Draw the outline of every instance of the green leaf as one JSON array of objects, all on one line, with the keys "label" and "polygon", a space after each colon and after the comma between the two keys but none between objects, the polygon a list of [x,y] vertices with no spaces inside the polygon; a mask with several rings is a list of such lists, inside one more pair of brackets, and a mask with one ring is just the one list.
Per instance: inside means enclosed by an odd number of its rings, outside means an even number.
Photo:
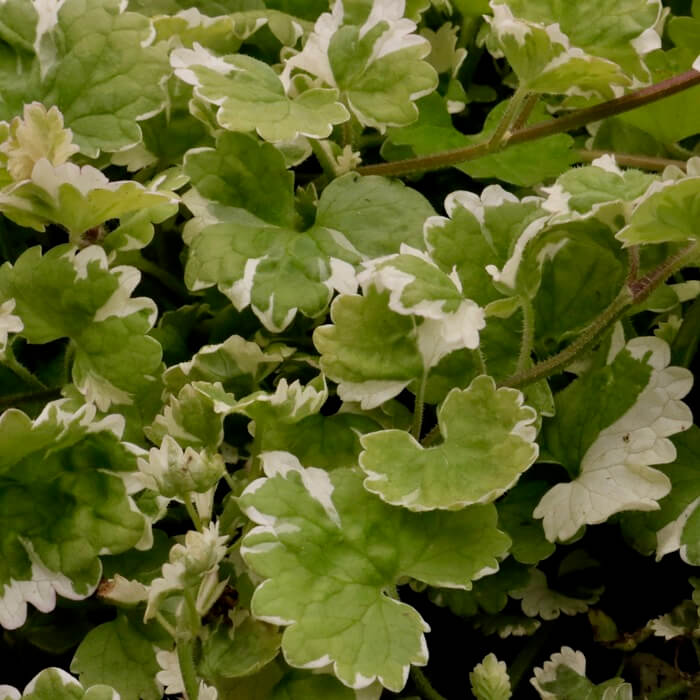
[{"label": "green leaf", "polygon": [[215,681],[217,677],[233,678],[251,675],[259,670],[277,656],[281,641],[281,634],[276,627],[254,619],[249,616],[234,628],[224,623],[215,628],[202,644],[202,659],[198,670],[208,680]]},{"label": "green leaf", "polygon": [[19,61],[16,80],[0,107],[0,116],[7,118],[19,113],[23,103],[37,100],[60,109],[82,152],[89,157],[96,157],[101,150],[118,151],[138,143],[142,139],[138,122],[165,108],[165,96],[162,86],[168,68],[166,46],[151,46],[153,39],[151,21],[140,15],[123,11],[123,4],[116,0],[66,0],[54,15],[45,7],[35,29],[34,44],[36,55]]},{"label": "green leaf", "polygon": [[275,410],[267,416],[256,416],[254,431],[256,442],[261,451],[284,451],[292,453],[303,463],[311,464],[326,469],[355,466],[362,448],[360,442],[361,436],[379,429],[379,425],[368,416],[358,413],[337,413],[328,417],[317,413],[303,418],[295,422],[291,422]]},{"label": "green leaf", "polygon": [[231,131],[255,131],[266,141],[291,141],[299,134],[315,138],[327,138],[335,125],[348,120],[348,112],[338,100],[338,91],[334,89],[312,88],[293,98],[288,97],[283,82],[270,66],[252,57],[241,54],[230,54],[223,57],[217,56],[196,44],[194,49],[180,48],[171,53],[171,64],[177,77],[194,87],[195,95],[209,104],[217,105],[216,119],[221,126]]},{"label": "green leaf", "polygon": [[485,17],[491,28],[486,40],[486,45],[493,56],[500,57],[505,56],[518,79],[518,88],[523,94],[536,93],[594,96],[599,98],[610,99],[615,96],[614,86],[630,85],[630,79],[615,62],[584,52],[580,47],[572,46],[569,38],[562,30],[559,19],[561,12],[557,13],[557,20],[550,24],[543,24],[529,21],[513,14],[519,3],[499,4],[492,0],[493,17]]},{"label": "green leaf", "polygon": [[485,325],[483,310],[471,299],[464,299],[459,278],[453,271],[450,275],[444,274],[428,255],[402,244],[399,254],[364,263],[364,270],[356,277],[366,295],[370,286],[381,292],[386,290],[390,292],[388,304],[391,310],[402,315],[416,316],[416,341],[426,370],[435,366],[447,355],[456,350],[468,349],[475,350],[479,344],[479,332]]},{"label": "green leaf", "polygon": [[[129,181],[110,182],[100,171],[89,165],[79,167],[71,163],[54,166],[43,157],[34,165],[30,178],[6,188],[0,192],[0,210],[9,218],[22,225],[44,232],[47,225],[57,224],[66,229],[72,243],[81,244],[89,240],[89,233],[110,219],[119,218],[144,210],[155,210],[152,215],[154,220],[168,218],[174,211],[175,199],[167,194],[150,190],[137,182]],[[113,240],[111,248],[117,242]]]},{"label": "green leaf", "polygon": [[[269,223],[284,227],[293,227],[295,219],[294,198],[294,174],[286,170],[284,158],[275,147],[244,134],[223,132],[217,138],[215,148],[199,148],[186,152],[184,162],[184,171],[200,195],[208,200],[232,207],[242,208]],[[259,187],[264,180],[265,188]]]},{"label": "green leaf", "polygon": [[620,218],[625,216],[626,203],[632,202],[643,195],[652,183],[658,180],[657,176],[633,169],[622,170],[617,166],[614,157],[607,154],[594,160],[590,166],[584,166],[571,169],[561,175],[552,186],[544,189],[548,196],[544,206],[547,210],[570,219],[594,217],[609,226],[617,228]]},{"label": "green leaf", "polygon": [[354,173],[348,173],[332,182],[323,192],[319,201],[315,224],[315,234],[323,248],[340,259],[353,263],[366,259],[397,253],[402,243],[420,249],[424,249],[423,234],[423,224],[426,218],[436,213],[427,199],[416,190],[405,186],[402,182],[376,176],[360,176]]},{"label": "green leaf", "polygon": [[644,197],[635,208],[628,220],[628,225],[615,236],[627,246],[638,244],[695,241],[698,237],[697,221],[700,214],[700,177],[689,177],[678,181],[665,181],[658,191],[651,190],[648,196]]},{"label": "green leaf", "polygon": [[632,700],[632,686],[620,678],[613,678],[597,686],[585,677],[586,661],[584,655],[579,651],[575,651],[568,647],[562,647],[560,651],[552,655],[550,660],[545,662],[542,668],[534,668],[534,678],[530,681],[542,698],[554,697],[563,700],[577,700],[584,697],[588,700]]},{"label": "green leaf", "polygon": [[677,435],[673,441],[677,451],[677,458],[663,469],[673,484],[670,493],[659,501],[659,510],[646,513],[634,513],[624,514],[622,521],[623,531],[627,539],[641,552],[648,555],[656,551],[657,561],[667,554],[678,551],[682,559],[688,563],[694,564],[700,560],[700,552],[698,546],[700,539],[700,528],[698,524],[698,506],[700,502],[700,482],[697,475],[697,466],[700,453],[700,429],[693,425],[687,432]]},{"label": "green leaf", "polygon": [[658,510],[658,501],[671,490],[670,478],[650,465],[671,463],[677,452],[668,437],[689,428],[692,423],[691,411],[679,400],[691,389],[692,377],[686,369],[668,366],[671,354],[668,345],[658,338],[640,337],[629,341],[624,349],[614,347],[608,358],[608,365],[583,376],[558,395],[557,415],[545,429],[548,450],[566,466],[574,480],[556,485],[546,493],[533,513],[535,518],[542,518],[547,540],[570,540],[584,524],[600,524],[615,513],[628,510]]},{"label": "green leaf", "polygon": [[615,63],[627,74],[640,80],[649,80],[649,74],[643,60],[645,54],[661,45],[657,28],[662,12],[661,1],[647,2],[643,0],[590,0],[562,5],[554,0],[508,0],[508,7],[517,18],[546,25],[557,23],[561,32],[568,37],[572,45],[591,55],[606,59]]},{"label": "green leaf", "polygon": [[344,685],[333,676],[325,674],[313,674],[307,671],[300,671],[292,670],[286,674],[275,687],[270,700],[357,700],[356,692]]},{"label": "green leaf", "polygon": [[10,693],[2,697],[12,700],[61,700],[121,700],[117,690],[105,685],[94,685],[86,689],[72,676],[62,669],[52,666],[41,671],[28,683],[22,694],[9,686],[0,686],[0,692],[4,691]]},{"label": "green leaf", "polygon": [[508,603],[510,592],[526,585],[529,575],[527,568],[518,564],[511,558],[508,558],[500,564],[498,572],[489,574],[474,582],[471,590],[465,590],[441,588],[429,588],[427,593],[432,603],[442,607],[448,607],[451,612],[463,618],[471,618],[481,611],[494,615],[501,613]]},{"label": "green leaf", "polygon": [[320,16],[303,50],[286,61],[282,77],[289,84],[293,71],[300,70],[311,74],[327,85],[338,90],[353,114],[363,126],[373,126],[383,132],[387,126],[401,126],[415,121],[418,113],[414,100],[431,92],[437,87],[438,79],[435,69],[424,59],[430,51],[430,43],[424,38],[414,33],[416,26],[414,22],[403,17],[404,3],[372,3],[371,12],[352,17],[341,2],[334,5],[332,13],[325,13]]},{"label": "green leaf", "polygon": [[511,555],[519,562],[526,564],[535,564],[553,554],[555,550],[555,545],[546,539],[541,523],[534,519],[532,515],[534,509],[541,498],[548,489],[548,483],[541,481],[519,481],[497,504],[499,519],[499,525],[512,540]]},{"label": "green leaf", "polygon": [[[565,171],[575,160],[571,151],[574,141],[568,134],[555,134],[530,143],[517,144],[500,151],[454,166],[474,178],[496,178],[505,182],[523,186],[531,186],[558,175]],[[389,133],[389,143],[399,146],[410,146],[416,156],[425,156],[442,151],[471,146],[488,141],[507,108],[507,102],[500,103],[489,114],[480,133],[471,135],[463,134],[454,127],[445,102],[439,95],[433,94],[419,101],[420,113],[418,121],[402,129],[392,129]],[[537,105],[528,120],[528,124],[542,121],[548,116],[543,105]]]},{"label": "green leaf", "polygon": [[419,351],[412,317],[404,316],[391,311],[388,307],[389,292],[378,293],[371,286],[366,296],[340,295],[331,305],[331,318],[333,325],[321,326],[314,331],[314,343],[321,354],[320,366],[327,377],[339,383],[338,394],[345,401],[360,401],[363,409],[373,408],[397,395],[412,382],[423,375],[423,359]]},{"label": "green leaf", "polygon": [[169,435],[183,448],[192,447],[196,449],[205,448],[215,452],[223,441],[223,418],[216,410],[212,399],[204,389],[214,385],[202,381],[195,384],[187,384],[175,395],[171,395],[161,413],[156,416],[152,424],[143,429],[150,441],[158,445]]},{"label": "green leaf", "polygon": [[188,383],[197,381],[213,383],[220,382],[225,390],[239,396],[245,396],[256,390],[262,380],[272,372],[294,352],[292,348],[281,344],[272,344],[263,349],[256,343],[248,341],[238,335],[233,335],[222,343],[202,346],[189,360],[170,367],[165,371],[163,378],[165,386],[169,392],[176,394]]},{"label": "green leaf", "polygon": [[102,570],[98,555],[120,553],[138,544],[148,546],[145,520],[129,497],[118,472],[135,470],[135,457],[119,440],[124,423],[117,416],[95,421],[95,406],[85,405],[72,413],[68,411],[67,400],[49,403],[34,422],[18,409],[7,409],[0,418],[0,469],[3,485],[0,495],[0,548],[4,554],[0,566],[0,625],[15,629],[25,622],[27,601],[45,613],[55,608],[57,594],[76,600],[88,597],[97,588]]},{"label": "green leaf", "polygon": [[170,641],[168,637],[134,619],[120,613],[113,621],[102,624],[92,629],[85,637],[79,646],[71,663],[71,671],[78,674],[85,687],[101,683],[111,686],[119,693],[121,700],[159,700],[162,696],[162,688],[155,678],[160,669],[156,656],[156,643],[160,642],[159,646],[169,645]]},{"label": "green leaf", "polygon": [[[352,293],[357,287],[353,266],[363,259],[396,252],[403,241],[420,243],[423,220],[434,211],[422,196],[401,184],[377,177],[364,178],[350,173],[337,179],[324,190],[320,200],[315,224],[303,233],[269,223],[241,208],[249,205],[236,195],[227,195],[234,183],[211,190],[224,199],[225,204],[184,197],[186,202],[196,215],[185,230],[185,240],[190,248],[185,274],[185,282],[194,291],[216,284],[240,311],[249,305],[268,330],[279,332],[291,323],[298,311],[309,317],[316,317],[325,312],[333,290]],[[254,186],[242,174],[243,191]],[[241,158],[240,173],[251,169]],[[288,177],[278,156],[277,169]],[[381,225],[383,236],[375,235]],[[257,199],[250,204],[255,209]]]},{"label": "green leaf", "polygon": [[535,348],[543,357],[556,351],[563,340],[581,331],[610,305],[623,287],[627,273],[627,265],[610,229],[596,221],[576,221],[550,227],[526,250],[526,258],[533,267],[539,267],[540,284],[533,302],[535,317]]},{"label": "green leaf", "polygon": [[529,572],[530,576],[527,585],[519,589],[510,591],[511,597],[522,601],[521,606],[524,613],[530,617],[540,616],[543,620],[550,620],[558,618],[562,612],[567,615],[575,615],[588,611],[588,605],[597,602],[599,595],[595,594],[586,599],[572,597],[549,588],[545,574],[536,568],[532,568]]},{"label": "green leaf", "polygon": [[438,419],[444,443],[424,449],[410,434],[400,430],[383,431],[364,436],[361,440],[364,450],[360,457],[360,465],[366,475],[363,486],[386,502],[416,511],[439,509],[455,510],[471,504],[492,502],[516,483],[520,476],[537,459],[536,431],[532,425],[537,413],[523,403],[523,396],[519,391],[507,388],[497,389],[492,377],[477,377],[466,390],[453,389],[438,410]]},{"label": "green leaf", "polygon": [[363,490],[359,473],[341,468],[329,473],[315,468],[304,468],[288,453],[266,453],[262,457],[266,477],[252,483],[239,499],[244,512],[258,525],[243,540],[241,551],[248,564],[266,580],[255,590],[251,610],[257,618],[287,626],[282,643],[286,661],[297,668],[332,664],[335,675],[349,687],[362,688],[375,679],[394,692],[404,688],[410,664],[426,664],[427,652],[423,635],[427,627],[417,612],[407,605],[385,595],[402,575],[437,585],[468,589],[471,580],[497,568],[496,558],[507,551],[509,540],[495,528],[494,506],[474,506],[455,513],[415,513],[389,507]]},{"label": "green leaf", "polygon": [[[648,105],[621,114],[618,118],[621,122],[638,128],[651,135],[663,144],[671,144],[697,134],[698,130],[697,122],[692,116],[700,109],[700,89],[696,86]],[[686,48],[673,49],[669,51],[655,51],[648,56],[646,61],[651,70],[653,82],[659,82],[690,69],[700,49],[700,21],[686,17],[673,17],[668,24],[668,32],[678,46],[680,38],[674,30],[678,22],[694,23],[694,31],[698,33],[698,39],[691,45]]]},{"label": "green leaf", "polygon": [[499,661],[494,654],[490,653],[479,663],[469,675],[472,692],[477,700],[508,700],[512,697],[510,680],[505,662]]},{"label": "green leaf", "polygon": [[39,246],[28,250],[11,266],[7,262],[0,270],[0,298],[16,300],[15,312],[22,320],[24,327],[22,334],[30,343],[45,343],[68,336],[76,347],[72,372],[75,384],[88,401],[94,401],[101,410],[107,410],[111,404],[132,404],[135,395],[151,384],[160,365],[160,345],[146,334],[152,326],[156,315],[155,303],[149,298],[129,296],[139,281],[139,272],[133,268],[124,266],[108,269],[107,259],[102,247],[91,246],[79,251],[68,244],[52,248],[42,257]]},{"label": "green leaf", "polygon": [[517,293],[526,297],[534,296],[540,278],[532,272],[532,264],[524,265],[526,250],[543,230],[550,216],[541,206],[541,198],[529,196],[521,200],[497,185],[485,187],[480,196],[460,189],[447,196],[445,206],[448,217],[432,217],[426,221],[424,229],[427,247],[433,260],[446,272],[457,271],[464,295],[483,306],[506,295]]}]

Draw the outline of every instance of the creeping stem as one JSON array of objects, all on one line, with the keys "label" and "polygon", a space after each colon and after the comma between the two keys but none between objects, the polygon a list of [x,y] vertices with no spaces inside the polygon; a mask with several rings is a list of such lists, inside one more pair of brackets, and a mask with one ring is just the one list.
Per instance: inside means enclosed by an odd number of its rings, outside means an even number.
[{"label": "creeping stem", "polygon": [[527,127],[514,130],[505,142],[501,139],[497,144],[490,140],[482,143],[425,156],[385,163],[364,166],[357,168],[357,172],[366,175],[400,176],[422,171],[440,169],[479,158],[508,146],[535,140],[581,127],[589,123],[601,120],[659,100],[700,84],[700,72],[691,69],[681,74],[614,99]]},{"label": "creeping stem", "polygon": [[621,317],[629,307],[643,301],[661,284],[673,274],[684,266],[698,254],[698,242],[693,242],[672,256],[671,256],[651,272],[636,280],[628,281],[615,299],[572,343],[559,353],[538,363],[532,367],[516,373],[500,382],[500,386],[521,387],[561,371],[579,355],[590,348],[615,321]]}]

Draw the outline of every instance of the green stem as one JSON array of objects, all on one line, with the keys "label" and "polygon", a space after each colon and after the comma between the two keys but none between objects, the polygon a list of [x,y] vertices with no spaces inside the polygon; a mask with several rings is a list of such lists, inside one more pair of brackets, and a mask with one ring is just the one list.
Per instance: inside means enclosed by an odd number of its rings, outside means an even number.
[{"label": "green stem", "polygon": [[[576,129],[590,123],[637,108],[690,88],[700,83],[700,71],[690,70],[679,75],[594,106],[578,110],[564,116],[549,120],[515,131],[508,140],[508,146],[540,139],[551,135]],[[440,169],[482,157],[492,151],[489,142],[483,143],[424,156],[386,163],[358,167],[356,171],[363,175],[399,176],[422,171]]]},{"label": "green stem", "polygon": [[420,435],[422,430],[422,426],[424,410],[424,400],[427,376],[427,374],[424,374],[415,398],[413,421],[411,430],[411,434],[416,440],[420,440]]},{"label": "green stem", "polygon": [[508,141],[511,135],[510,129],[514,121],[521,111],[521,107],[527,98],[528,93],[518,88],[511,98],[503,115],[491,137],[488,142],[489,149],[492,151],[498,150],[504,146]]},{"label": "green stem", "polygon": [[579,355],[591,347],[614,322],[631,306],[645,300],[649,294],[675,272],[695,257],[698,251],[698,242],[694,242],[669,258],[651,272],[639,279],[626,284],[614,300],[572,343],[559,353],[525,370],[518,372],[498,384],[502,386],[521,387],[561,371]]},{"label": "green stem", "polygon": [[530,93],[522,104],[520,111],[513,122],[512,129],[514,132],[524,128],[530,116],[540,97],[538,93]]},{"label": "green stem", "polygon": [[479,368],[479,374],[488,374],[488,372],[485,358],[482,351],[480,346],[473,351],[477,360],[477,364]]},{"label": "green stem", "polygon": [[590,149],[575,149],[573,152],[579,162],[590,162],[604,155],[608,154],[614,156],[616,161],[620,165],[644,170],[657,171],[663,171],[666,167],[673,166],[685,170],[687,165],[686,161],[657,157],[600,150]]},{"label": "green stem", "polygon": [[195,527],[198,532],[202,532],[202,522],[190,498],[190,494],[187,494],[184,500],[184,504],[188,514],[190,517]]},{"label": "green stem", "polygon": [[532,304],[529,299],[522,299],[521,309],[523,314],[523,323],[520,350],[516,366],[516,372],[522,372],[529,365],[534,344],[534,310]]},{"label": "green stem", "polygon": [[176,639],[177,635],[176,631],[174,628],[163,615],[159,610],[155,614],[155,618],[158,622],[173,639]]},{"label": "green stem", "polygon": [[66,348],[64,356],[63,365],[63,383],[66,384],[71,381],[71,371],[74,357],[76,349],[73,341],[70,341]]},{"label": "green stem", "polygon": [[637,280],[639,273],[640,255],[639,246],[635,245],[627,248],[627,254],[628,270],[626,280],[626,284],[630,284]]},{"label": "green stem", "polygon": [[417,689],[422,697],[426,700],[446,700],[443,696],[434,689],[428,679],[420,668],[412,666],[410,671],[411,677]]},{"label": "green stem", "polygon": [[5,352],[5,356],[2,360],[2,364],[12,371],[17,376],[23,380],[26,384],[40,390],[46,390],[47,386],[42,382],[17,360],[15,356],[11,345],[7,344]]},{"label": "green stem", "polygon": [[178,660],[185,690],[185,698],[188,700],[198,700],[198,682],[192,650],[193,644],[193,640],[178,640],[176,647]]},{"label": "green stem", "polygon": [[646,696],[647,700],[663,700],[667,698],[677,698],[681,694],[690,689],[691,685],[689,681],[682,680],[670,685],[668,685],[651,692],[652,693]]},{"label": "green stem", "polygon": [[324,174],[331,178],[335,177],[337,173],[336,163],[330,152],[330,144],[328,141],[322,142],[316,139],[309,139],[312,151],[322,168]]},{"label": "green stem", "polygon": [[0,397],[0,411],[7,407],[11,407],[24,402],[38,400],[47,400],[57,399],[61,397],[60,389],[56,388],[50,388],[41,390],[11,394]]}]

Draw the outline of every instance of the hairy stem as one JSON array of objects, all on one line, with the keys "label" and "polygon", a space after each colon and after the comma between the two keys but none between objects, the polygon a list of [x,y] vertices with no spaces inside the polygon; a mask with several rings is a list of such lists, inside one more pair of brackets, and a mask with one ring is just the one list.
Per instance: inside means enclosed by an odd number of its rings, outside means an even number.
[{"label": "hairy stem", "polygon": [[[625,112],[680,92],[700,83],[700,72],[691,69],[679,75],[594,106],[577,110],[567,115],[522,128],[512,133],[506,146],[527,142],[581,127],[589,123]],[[439,169],[479,158],[493,151],[489,141],[482,143],[425,156],[374,165],[363,166],[356,169],[360,174],[369,175],[399,176],[422,171]]]},{"label": "hairy stem", "polygon": [[184,504],[188,514],[195,528],[198,532],[202,532],[202,522],[192,502],[189,493],[184,500]]},{"label": "hairy stem", "polygon": [[420,436],[422,428],[424,409],[424,399],[427,377],[427,373],[425,373],[422,379],[417,393],[415,399],[413,419],[411,434],[416,440],[420,440]]},{"label": "hairy stem", "polygon": [[25,402],[38,400],[47,401],[60,398],[61,394],[59,388],[48,388],[35,391],[23,392],[7,395],[0,397],[0,410],[20,404]]},{"label": "hairy stem", "polygon": [[516,366],[516,371],[521,372],[526,368],[529,363],[534,343],[534,310],[530,299],[523,299],[521,307],[523,316],[523,323],[520,350]]},{"label": "hairy stem", "polygon": [[508,141],[511,135],[510,129],[514,121],[519,114],[522,106],[527,97],[527,92],[518,88],[511,98],[505,111],[501,119],[488,142],[489,149],[492,151],[498,150],[504,146]]},{"label": "hairy stem", "polygon": [[25,382],[26,384],[39,390],[47,390],[46,385],[42,382],[17,360],[12,349],[11,345],[8,344],[5,351],[5,355],[1,362],[17,376]]},{"label": "hairy stem", "polygon": [[615,321],[631,306],[643,301],[661,284],[671,275],[690,261],[698,252],[698,242],[693,242],[668,259],[648,274],[639,279],[627,283],[613,301],[572,343],[559,353],[525,370],[518,372],[499,383],[500,386],[521,387],[561,371],[579,355],[590,348]]},{"label": "hairy stem", "polygon": [[425,700],[447,700],[433,688],[430,682],[421,669],[415,666],[412,666],[410,671],[411,677],[418,691]]},{"label": "hairy stem", "polygon": [[512,125],[512,129],[514,132],[519,130],[524,127],[539,99],[540,95],[536,93],[530,93],[524,101],[521,108]]},{"label": "hairy stem", "polygon": [[337,169],[335,161],[330,150],[330,144],[327,140],[323,142],[316,139],[309,139],[313,153],[321,166],[325,175],[331,178],[335,177],[337,174]]},{"label": "hairy stem", "polygon": [[669,166],[675,166],[685,171],[687,165],[686,161],[657,157],[600,150],[590,149],[578,149],[573,152],[579,162],[590,162],[604,155],[608,154],[614,156],[616,161],[620,165],[644,170],[657,171],[662,171]]},{"label": "hairy stem", "polygon": [[181,640],[177,641],[176,647],[178,660],[181,674],[185,690],[185,698],[188,700],[198,700],[198,688],[197,675],[194,662],[193,653],[193,644],[192,640]]}]

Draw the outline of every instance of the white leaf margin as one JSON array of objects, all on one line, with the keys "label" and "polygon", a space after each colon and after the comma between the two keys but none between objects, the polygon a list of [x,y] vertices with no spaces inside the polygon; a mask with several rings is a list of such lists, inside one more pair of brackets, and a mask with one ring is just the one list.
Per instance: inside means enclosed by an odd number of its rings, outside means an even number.
[{"label": "white leaf margin", "polygon": [[685,368],[669,367],[670,349],[666,342],[657,337],[638,337],[629,341],[625,347],[635,359],[646,358],[652,370],[649,382],[632,407],[619,419],[602,430],[583,456],[579,475],[574,481],[557,484],[544,495],[533,513],[534,518],[542,519],[546,537],[551,542],[568,540],[574,536],[582,526],[602,523],[615,513],[631,510],[651,511],[660,509],[658,501],[671,491],[671,481],[665,474],[650,465],[672,463],[676,457],[676,448],[668,437],[688,429],[692,424],[692,412],[681,400],[691,389],[694,375]]}]

